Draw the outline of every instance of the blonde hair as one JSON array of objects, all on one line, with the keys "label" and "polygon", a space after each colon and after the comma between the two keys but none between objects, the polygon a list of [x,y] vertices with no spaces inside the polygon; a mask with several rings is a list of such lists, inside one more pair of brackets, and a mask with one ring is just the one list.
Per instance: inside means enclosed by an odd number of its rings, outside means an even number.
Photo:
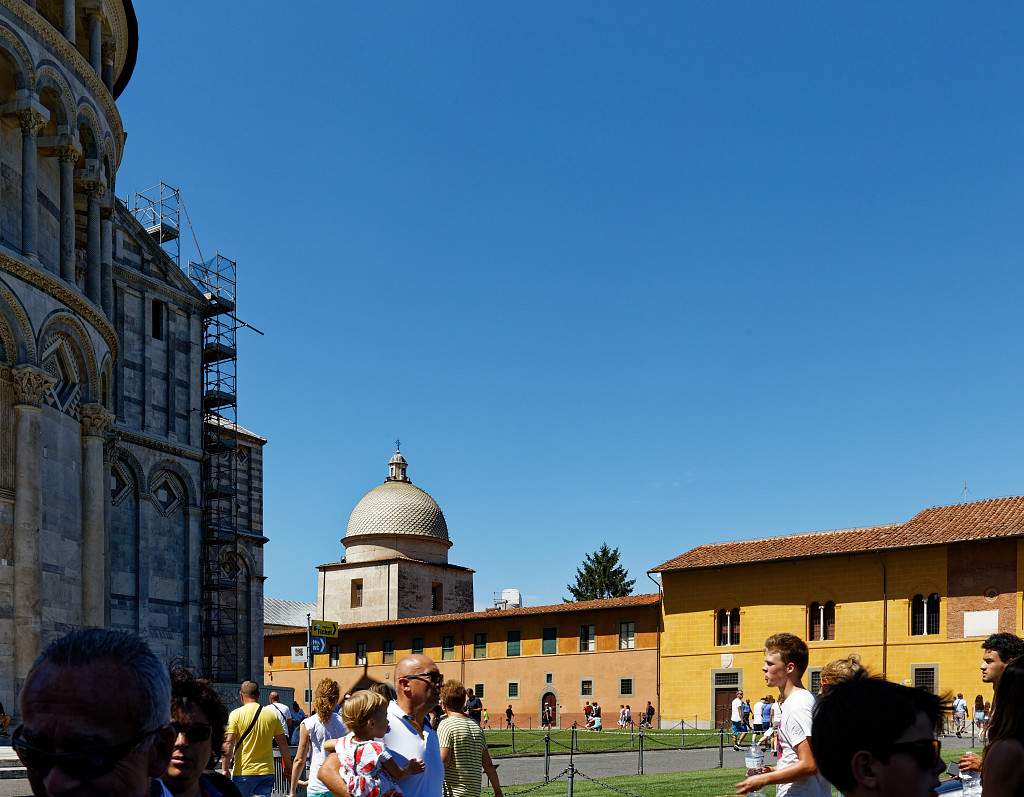
[{"label": "blonde hair", "polygon": [[377,713],[387,708],[389,701],[377,692],[364,689],[354,692],[344,704],[342,709],[343,719],[348,728],[357,732],[360,736],[364,735],[368,721]]},{"label": "blonde hair", "polygon": [[339,701],[340,689],[338,682],[329,678],[325,678],[318,682],[314,695],[313,710],[322,724],[326,725]]},{"label": "blonde hair", "polygon": [[820,682],[822,686],[831,686],[851,679],[863,673],[864,669],[859,655],[854,653],[843,658],[834,660],[825,665],[820,672]]}]

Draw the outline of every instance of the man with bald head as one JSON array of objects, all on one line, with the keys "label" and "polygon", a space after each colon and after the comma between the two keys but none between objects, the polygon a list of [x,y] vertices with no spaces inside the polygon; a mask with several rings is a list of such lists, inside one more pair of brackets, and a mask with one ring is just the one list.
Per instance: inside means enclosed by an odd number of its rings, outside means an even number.
[{"label": "man with bald head", "polygon": [[[424,762],[424,771],[403,778],[400,784],[404,797],[442,797],[444,773],[436,731],[425,720],[438,701],[443,678],[432,658],[422,655],[411,655],[400,660],[395,667],[393,683],[398,695],[388,706],[388,732],[382,739],[398,765],[404,768],[412,758]],[[331,754],[318,771],[318,779],[335,794],[344,797],[349,795],[339,771],[340,762],[336,754]]]}]

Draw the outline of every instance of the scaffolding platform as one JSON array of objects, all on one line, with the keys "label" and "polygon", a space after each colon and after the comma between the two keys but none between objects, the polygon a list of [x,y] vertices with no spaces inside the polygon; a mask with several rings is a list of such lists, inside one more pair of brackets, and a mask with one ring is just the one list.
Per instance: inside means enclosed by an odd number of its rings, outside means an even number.
[{"label": "scaffolding platform", "polygon": [[217,409],[227,407],[237,403],[237,396],[232,392],[216,389],[211,389],[204,393],[203,398],[204,409]]},{"label": "scaffolding platform", "polygon": [[147,234],[159,245],[178,239],[180,232],[178,228],[171,224],[166,222],[160,222],[146,227]]},{"label": "scaffolding platform", "polygon": [[222,362],[237,358],[237,348],[233,346],[229,346],[218,342],[211,342],[204,345],[202,355],[204,364],[212,364],[218,362]]}]

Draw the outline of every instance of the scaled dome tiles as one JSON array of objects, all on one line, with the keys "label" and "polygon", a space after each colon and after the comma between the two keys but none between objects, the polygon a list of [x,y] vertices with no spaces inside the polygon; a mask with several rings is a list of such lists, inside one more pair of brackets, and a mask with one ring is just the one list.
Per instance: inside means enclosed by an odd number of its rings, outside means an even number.
[{"label": "scaled dome tiles", "polygon": [[389,480],[368,492],[359,502],[351,513],[345,539],[362,535],[412,535],[433,538],[449,542],[448,529],[444,516],[439,506],[426,492],[406,481]]}]

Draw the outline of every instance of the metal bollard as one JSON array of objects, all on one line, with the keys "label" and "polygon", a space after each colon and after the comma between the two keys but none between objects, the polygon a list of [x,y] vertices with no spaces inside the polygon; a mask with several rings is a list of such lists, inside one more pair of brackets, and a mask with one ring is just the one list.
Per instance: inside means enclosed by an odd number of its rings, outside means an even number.
[{"label": "metal bollard", "polygon": [[545,772],[545,783],[550,782],[550,731],[545,736],[544,770]]},{"label": "metal bollard", "polygon": [[638,736],[638,766],[637,775],[644,775],[644,735],[642,729]]},{"label": "metal bollard", "polygon": [[719,768],[724,768],[724,730],[719,728]]},{"label": "metal bollard", "polygon": [[568,770],[567,787],[567,797],[573,797],[574,787],[574,782],[575,768],[571,764]]},{"label": "metal bollard", "polygon": [[516,752],[515,741],[515,723],[511,723],[511,740],[512,750],[514,754]]}]

